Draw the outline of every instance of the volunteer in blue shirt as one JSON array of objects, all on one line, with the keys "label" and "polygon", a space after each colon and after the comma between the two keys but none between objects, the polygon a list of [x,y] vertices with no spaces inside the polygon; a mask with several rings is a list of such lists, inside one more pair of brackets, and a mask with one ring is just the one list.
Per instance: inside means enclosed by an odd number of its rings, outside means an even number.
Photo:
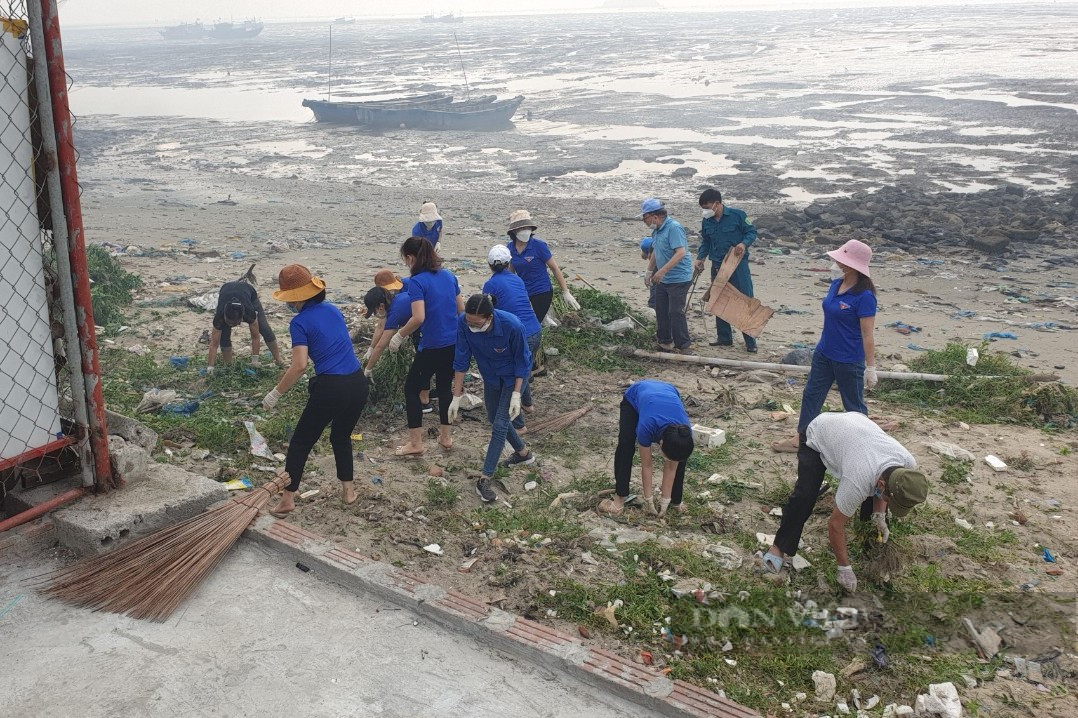
[{"label": "volunteer in blue shirt", "polygon": [[693,276],[693,268],[683,227],[669,216],[662,202],[654,198],[648,198],[642,204],[640,217],[652,231],[653,251],[645,277],[645,286],[650,287],[656,283],[656,311],[658,348],[662,351],[677,351],[688,354],[692,350],[686,314],[686,303]]},{"label": "volunteer in blue shirt", "polygon": [[498,497],[490,485],[507,439],[515,452],[501,464],[507,468],[534,463],[535,458],[510,423],[521,413],[523,387],[530,371],[531,359],[521,322],[509,312],[494,309],[490,295],[475,294],[468,299],[463,314],[457,321],[454,369],[453,397],[449,410],[450,421],[456,420],[464,390],[464,377],[474,357],[483,380],[485,405],[492,430],[481,475],[475,486],[476,493],[485,502],[494,502]]},{"label": "volunteer in blue shirt", "polygon": [[653,380],[644,380],[632,384],[624,393],[620,408],[620,421],[617,447],[614,458],[615,496],[600,503],[597,509],[601,512],[617,515],[622,513],[629,491],[634,454],[640,452],[643,505],[649,514],[656,514],[652,496],[653,445],[658,443],[663,460],[659,516],[665,515],[669,506],[681,509],[686,463],[695,448],[688,416],[677,389],[669,383]]},{"label": "volunteer in blue shirt", "polygon": [[[650,260],[653,250],[653,241],[650,236],[642,239],[640,243],[641,258],[646,262]],[[653,283],[649,289],[649,298],[647,306],[653,309],[655,308],[655,301],[656,285]]]},{"label": "volunteer in blue shirt", "polygon": [[408,443],[395,449],[398,456],[419,456],[424,453],[421,390],[429,388],[432,375],[436,381],[435,389],[439,400],[440,425],[438,442],[444,450],[452,448],[451,429],[448,412],[452,389],[454,349],[457,337],[456,318],[464,309],[457,278],[449,270],[442,268],[442,263],[429,242],[421,237],[411,237],[402,244],[401,255],[411,274],[407,287],[411,302],[411,317],[391,338],[387,347],[391,351],[397,351],[404,339],[421,330],[414,359],[404,384],[405,404],[409,434]]},{"label": "volunteer in blue shirt", "polygon": [[419,220],[412,228],[411,235],[423,238],[430,242],[436,253],[440,253],[439,246],[443,229],[443,221],[438,211],[436,204],[428,201],[422,204],[419,215]]},{"label": "volunteer in blue shirt", "polygon": [[[495,308],[511,313],[522,322],[529,351],[533,358],[538,350],[542,339],[542,328],[529,301],[526,288],[522,280],[510,270],[511,256],[507,247],[503,245],[495,245],[488,253],[488,263],[492,274],[483,287],[483,293],[492,296]],[[526,378],[522,392],[522,407],[524,411],[530,413],[533,403],[530,387],[530,381]],[[514,420],[514,426],[520,432],[524,426],[523,414]]]},{"label": "volunteer in blue shirt", "polygon": [[[720,191],[709,187],[700,195],[699,204],[702,209],[701,242],[694,268],[698,272],[703,270],[705,258],[711,260],[711,279],[715,278],[721,264],[731,249],[742,259],[729,279],[729,284],[748,297],[753,297],[753,286],[750,271],[748,247],[755,241],[758,232],[744,211],[725,206]],[[716,316],[717,339],[709,346],[733,346],[732,328],[728,322]],[[743,333],[746,349],[750,353],[757,353],[756,339]]]},{"label": "volunteer in blue shirt", "polygon": [[282,517],[295,509],[294,497],[298,490],[309,454],[327,426],[331,426],[330,441],[334,455],[337,477],[342,484],[342,499],[347,505],[355,502],[351,436],[368,398],[368,381],[354,352],[350,335],[343,316],[338,308],[325,300],[325,282],[312,276],[308,268],[294,263],[282,269],[279,275],[279,290],[273,293],[274,298],[286,302],[295,314],[290,323],[292,350],[291,364],[275,387],[263,400],[263,409],[273,411],[281,397],[304,375],[309,360],[314,365],[315,376],[308,381],[308,399],[288,445],[284,469],[291,480],[271,514]]},{"label": "volunteer in blue shirt", "polygon": [[552,302],[553,288],[548,271],[552,272],[561,290],[563,301],[572,311],[578,311],[580,306],[567,287],[566,281],[546,242],[534,236],[537,226],[528,211],[523,209],[512,211],[507,232],[510,240],[506,245],[510,251],[513,270],[524,282],[535,314],[540,324],[544,321]]},{"label": "volunteer in blue shirt", "polygon": [[863,390],[873,388],[877,383],[874,337],[874,321],[877,310],[876,290],[870,276],[871,247],[857,240],[849,240],[840,248],[827,253],[834,261],[831,267],[832,280],[822,304],[824,321],[821,337],[815,349],[810,370],[803,393],[798,426],[798,436],[772,445],[775,451],[796,452],[805,435],[808,425],[820,414],[827,395],[833,384],[837,385],[845,410],[868,414]]},{"label": "volunteer in blue shirt", "polygon": [[[365,295],[364,302],[367,317],[374,317],[378,320],[369,346],[362,358],[368,380],[372,378],[375,364],[388,347],[393,335],[411,318],[411,299],[407,292],[407,279],[402,279],[390,270],[382,269],[374,274],[375,287]],[[433,408],[429,398],[429,383],[420,393],[420,400],[423,414],[432,413]],[[418,332],[413,338],[418,339]]]}]

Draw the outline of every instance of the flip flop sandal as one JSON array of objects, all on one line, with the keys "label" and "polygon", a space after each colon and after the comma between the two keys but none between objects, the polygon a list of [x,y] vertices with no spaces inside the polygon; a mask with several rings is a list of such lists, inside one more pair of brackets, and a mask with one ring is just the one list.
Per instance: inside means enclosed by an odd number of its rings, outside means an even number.
[{"label": "flip flop sandal", "polygon": [[403,446],[397,446],[394,451],[394,457],[404,459],[418,459],[423,458],[425,452],[402,452]]},{"label": "flip flop sandal", "polygon": [[784,559],[768,552],[764,552],[762,555],[762,568],[765,573],[777,574],[781,574],[784,564]]},{"label": "flip flop sandal", "polygon": [[601,513],[613,516],[621,516],[624,512],[624,506],[618,508],[613,500],[614,499],[605,499],[599,503],[596,510]]},{"label": "flip flop sandal", "polygon": [[294,509],[288,509],[290,510],[282,511],[270,510],[269,514],[275,518],[281,519],[285,519]]}]

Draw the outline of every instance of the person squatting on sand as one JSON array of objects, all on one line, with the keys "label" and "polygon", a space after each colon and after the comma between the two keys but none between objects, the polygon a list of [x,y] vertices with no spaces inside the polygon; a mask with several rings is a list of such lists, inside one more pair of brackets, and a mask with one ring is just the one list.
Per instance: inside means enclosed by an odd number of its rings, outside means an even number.
[{"label": "person squatting on sand", "polygon": [[284,469],[291,480],[271,514],[281,518],[296,508],[294,502],[310,452],[328,424],[338,479],[341,483],[343,503],[350,504],[356,500],[351,435],[368,399],[369,385],[354,351],[350,335],[342,313],[334,304],[325,301],[325,283],[302,265],[294,264],[283,268],[279,275],[279,290],[274,292],[274,298],[287,303],[295,314],[290,323],[292,362],[276,386],[261,402],[265,410],[272,411],[280,399],[304,374],[309,360],[314,364],[315,376],[308,381],[308,399],[288,445]]}]

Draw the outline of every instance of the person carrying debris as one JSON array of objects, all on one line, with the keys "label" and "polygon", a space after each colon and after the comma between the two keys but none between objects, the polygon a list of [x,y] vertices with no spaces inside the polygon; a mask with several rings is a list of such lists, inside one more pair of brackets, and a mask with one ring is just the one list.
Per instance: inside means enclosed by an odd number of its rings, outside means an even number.
[{"label": "person carrying debris", "polygon": [[396,448],[395,456],[421,456],[425,451],[422,432],[422,409],[421,392],[430,387],[430,380],[434,376],[439,404],[440,425],[438,443],[446,450],[452,449],[451,426],[448,415],[452,392],[454,348],[457,339],[456,318],[464,309],[458,281],[455,275],[443,267],[430,242],[420,237],[412,236],[402,244],[401,255],[411,274],[407,287],[411,302],[411,318],[391,337],[387,349],[396,352],[405,338],[419,331],[415,356],[404,384],[405,405],[409,435],[407,443]]},{"label": "person carrying debris", "polygon": [[534,464],[535,457],[510,423],[520,415],[522,407],[522,392],[531,368],[531,358],[522,322],[509,312],[494,308],[493,298],[486,294],[475,294],[468,299],[462,316],[457,319],[453,389],[453,397],[448,412],[450,423],[457,418],[464,391],[464,377],[474,357],[483,380],[484,403],[492,429],[480,478],[476,482],[475,490],[481,500],[488,503],[496,500],[497,496],[491,484],[507,439],[514,452],[500,464],[506,468]]},{"label": "person carrying debris", "polygon": [[[387,348],[394,335],[411,317],[411,299],[404,281],[389,269],[378,270],[374,277],[375,287],[368,291],[364,298],[364,303],[367,317],[376,317],[377,323],[370,344],[362,358],[368,380],[372,379],[374,367]],[[430,402],[429,386],[420,391],[420,400],[423,414],[432,413],[433,407]]]},{"label": "person carrying debris", "polygon": [[[650,236],[642,239],[640,243],[641,258],[646,262],[650,260],[653,250],[653,240]],[[647,305],[650,309],[655,309],[655,302],[656,286],[653,282],[649,289],[649,299]]]},{"label": "person carrying debris", "polygon": [[[511,313],[522,323],[530,355],[534,358],[542,340],[542,328],[529,301],[527,290],[522,280],[511,271],[511,253],[505,245],[496,245],[488,251],[488,263],[492,274],[483,287],[482,292],[492,297],[495,308]],[[533,403],[529,378],[524,381],[522,392],[522,408],[525,413],[532,413]],[[524,418],[522,414],[513,420],[514,426],[521,434],[524,427]]]},{"label": "person carrying debris", "polygon": [[537,225],[527,210],[519,209],[511,213],[507,234],[510,239],[506,246],[510,251],[513,270],[523,281],[527,289],[530,303],[540,324],[544,321],[551,305],[553,296],[553,288],[548,271],[552,272],[561,290],[563,301],[573,311],[580,311],[580,306],[569,290],[565,279],[546,242],[534,236]]},{"label": "person carrying debris", "polygon": [[688,252],[688,246],[683,227],[669,216],[662,202],[654,198],[648,198],[642,203],[640,219],[652,230],[653,249],[645,276],[645,287],[656,285],[656,312],[658,351],[676,351],[690,354],[692,349],[685,308],[687,297],[693,278],[693,264]]},{"label": "person carrying debris", "polygon": [[831,283],[822,304],[824,321],[822,333],[813,353],[810,370],[803,393],[797,430],[798,436],[772,444],[772,450],[792,453],[798,451],[808,425],[819,415],[831,387],[836,384],[845,410],[869,414],[864,399],[864,390],[875,388],[877,381],[874,336],[874,321],[877,310],[876,290],[870,276],[871,247],[857,240],[849,240],[838,249],[826,253],[834,260],[831,266]]},{"label": "person carrying debris", "polygon": [[313,363],[316,375],[308,381],[308,399],[288,445],[284,469],[291,480],[271,514],[280,518],[295,510],[294,502],[309,454],[327,426],[331,426],[330,441],[334,455],[337,477],[342,487],[342,499],[346,505],[356,502],[351,435],[368,399],[369,385],[356,356],[344,317],[338,308],[325,300],[325,281],[312,276],[308,268],[294,263],[282,269],[279,275],[279,290],[274,292],[274,298],[287,303],[295,314],[290,323],[293,362],[275,387],[264,398],[262,404],[265,411],[272,411],[280,399],[305,373],[308,361]]},{"label": "person carrying debris", "polygon": [[862,413],[849,411],[822,413],[809,424],[798,451],[798,476],[796,484],[783,510],[780,526],[773,545],[763,557],[765,570],[776,573],[781,571],[785,557],[793,557],[798,549],[803,529],[820,494],[826,471],[839,479],[833,508],[828,523],[828,539],[838,565],[838,582],[843,589],[851,593],[856,590],[857,580],[849,560],[845,528],[847,521],[859,511],[861,520],[870,520],[877,530],[881,544],[889,540],[886,511],[900,518],[906,516],[913,507],[924,502],[928,494],[928,482],[925,474],[918,470],[916,459],[898,442]]},{"label": "person carrying debris", "polygon": [[430,201],[422,203],[419,215],[419,221],[412,227],[411,236],[421,237],[431,243],[435,252],[440,254],[440,241],[443,229],[443,221],[435,203]]},{"label": "person carrying debris", "polygon": [[[753,297],[753,286],[750,272],[748,248],[755,241],[757,234],[756,229],[744,211],[726,206],[723,202],[721,192],[709,187],[699,196],[699,205],[702,209],[701,243],[694,266],[696,272],[703,271],[705,259],[711,259],[711,279],[715,278],[723,261],[732,248],[736,257],[740,257],[740,262],[729,279],[729,284],[748,297]],[[715,317],[717,337],[709,346],[733,346],[733,337],[731,325],[720,317]],[[757,353],[756,339],[748,334],[743,333],[746,350],[750,353]]]},{"label": "person carrying debris", "polygon": [[206,373],[213,374],[219,346],[223,361],[226,365],[232,363],[233,357],[231,338],[231,330],[243,323],[249,324],[251,339],[251,366],[258,367],[260,363],[259,338],[264,339],[275,363],[279,366],[283,366],[279,348],[273,331],[269,324],[253,283],[252,266],[242,280],[224,283],[219,292],[217,306],[212,322],[213,331],[210,336]]},{"label": "person carrying debris", "polygon": [[663,460],[659,516],[664,516],[669,506],[680,509],[682,504],[684,481],[687,460],[694,450],[694,439],[688,416],[678,390],[670,384],[654,380],[643,380],[633,384],[625,391],[621,402],[618,441],[614,459],[615,497],[601,502],[597,507],[600,512],[615,515],[622,514],[629,491],[634,454],[640,451],[643,504],[647,513],[656,514],[652,493],[653,454],[652,446],[658,443]]}]

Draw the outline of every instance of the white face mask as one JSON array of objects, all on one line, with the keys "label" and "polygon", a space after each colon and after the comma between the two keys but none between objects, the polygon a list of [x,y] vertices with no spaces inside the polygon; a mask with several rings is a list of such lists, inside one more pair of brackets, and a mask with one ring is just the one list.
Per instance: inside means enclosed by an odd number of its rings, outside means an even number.
[{"label": "white face mask", "polygon": [[844,279],[844,271],[838,264],[833,262],[830,266],[830,275],[832,280]]},{"label": "white face mask", "polygon": [[715,216],[715,212],[710,209],[703,209],[702,212],[702,217],[705,219],[712,218]]},{"label": "white face mask", "polygon": [[530,240],[532,234],[532,230],[526,228],[524,229],[520,229],[515,232],[515,236],[516,240],[521,242],[526,243]]},{"label": "white face mask", "polygon": [[435,223],[436,222],[431,221],[429,222],[423,222],[423,223],[427,229],[432,229]]},{"label": "white face mask", "polygon": [[484,324],[478,328],[473,326],[469,324],[468,327],[471,332],[476,333],[480,333],[488,331],[492,325],[492,318]]}]

